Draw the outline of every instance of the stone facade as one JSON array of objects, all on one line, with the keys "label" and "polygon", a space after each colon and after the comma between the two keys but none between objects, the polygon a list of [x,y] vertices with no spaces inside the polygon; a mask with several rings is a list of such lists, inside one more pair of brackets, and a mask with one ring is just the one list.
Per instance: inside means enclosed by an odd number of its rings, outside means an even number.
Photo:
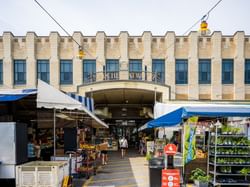
[{"label": "stone facade", "polygon": [[[37,59],[47,59],[50,63],[50,84],[55,87],[67,92],[77,92],[84,95],[90,88],[89,85],[84,88],[83,81],[83,67],[82,60],[77,57],[78,53],[78,45],[72,40],[74,39],[82,46],[85,53],[84,59],[92,59],[96,60],[96,72],[102,72],[106,59],[119,59],[120,67],[120,71],[125,70],[120,76],[120,79],[124,80],[128,79],[128,73],[127,75],[129,59],[138,59],[142,60],[142,67],[147,66],[147,71],[152,72],[152,59],[165,59],[165,86],[171,90],[167,89],[158,85],[148,84],[146,89],[154,91],[156,89],[161,92],[165,92],[162,101],[168,101],[171,95],[171,100],[237,100],[241,101],[250,99],[250,85],[244,83],[244,65],[245,59],[250,59],[250,37],[240,31],[231,36],[223,36],[221,32],[215,32],[208,36],[199,36],[198,32],[191,32],[186,36],[176,36],[174,32],[168,32],[163,36],[154,36],[149,32],[145,32],[140,36],[131,36],[126,32],[122,32],[117,36],[108,36],[103,32],[97,32],[96,36],[83,36],[81,32],[76,32],[70,37],[61,36],[56,32],[51,32],[49,36],[38,36],[32,32],[28,32],[26,36],[14,36],[9,32],[4,32],[0,39],[0,59],[3,63],[3,83],[0,87],[0,89],[21,88],[32,88],[36,87],[37,73]],[[73,61],[73,84],[69,85],[60,85],[60,59],[69,59]],[[188,84],[178,85],[175,84],[175,59],[188,59]],[[211,59],[211,84],[198,84],[198,65],[199,59]],[[222,85],[221,74],[222,69],[221,60],[229,58],[234,60],[234,84]],[[26,60],[26,78],[27,80],[25,85],[14,85],[13,62],[16,59]],[[117,82],[106,84],[110,90],[113,87],[117,86]],[[135,82],[128,84],[139,88],[141,85]],[[99,87],[106,89],[104,84],[99,83]],[[91,89],[98,89],[98,86],[93,85]]]}]

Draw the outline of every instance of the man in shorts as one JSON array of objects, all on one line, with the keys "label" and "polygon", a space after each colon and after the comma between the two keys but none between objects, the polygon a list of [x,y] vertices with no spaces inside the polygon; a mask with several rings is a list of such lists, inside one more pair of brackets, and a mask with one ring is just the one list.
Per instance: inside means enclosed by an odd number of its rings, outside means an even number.
[{"label": "man in shorts", "polygon": [[126,153],[126,149],[128,148],[128,144],[127,140],[124,136],[120,139],[119,143],[121,151],[121,158],[125,158],[124,157]]}]

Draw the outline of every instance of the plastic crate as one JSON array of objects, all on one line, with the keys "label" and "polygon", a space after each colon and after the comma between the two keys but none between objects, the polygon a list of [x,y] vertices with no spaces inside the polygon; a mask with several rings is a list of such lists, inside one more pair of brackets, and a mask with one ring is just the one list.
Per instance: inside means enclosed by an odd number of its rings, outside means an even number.
[{"label": "plastic crate", "polygon": [[68,176],[69,174],[69,169],[68,162],[62,161],[33,161],[35,162],[30,162],[22,165],[16,166],[16,187],[61,187],[63,180],[64,176]]}]

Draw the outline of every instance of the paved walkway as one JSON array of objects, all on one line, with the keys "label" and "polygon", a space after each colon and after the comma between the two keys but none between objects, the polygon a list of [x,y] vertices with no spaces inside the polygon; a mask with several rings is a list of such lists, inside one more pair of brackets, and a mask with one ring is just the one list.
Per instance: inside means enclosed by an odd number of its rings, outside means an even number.
[{"label": "paved walkway", "polygon": [[90,177],[90,179],[85,182],[84,187],[148,187],[149,185],[149,176],[148,163],[145,158],[137,154],[135,150],[129,150],[125,158],[123,159],[120,158],[120,152],[112,152],[108,154],[109,158],[108,164],[98,169],[97,175]]}]

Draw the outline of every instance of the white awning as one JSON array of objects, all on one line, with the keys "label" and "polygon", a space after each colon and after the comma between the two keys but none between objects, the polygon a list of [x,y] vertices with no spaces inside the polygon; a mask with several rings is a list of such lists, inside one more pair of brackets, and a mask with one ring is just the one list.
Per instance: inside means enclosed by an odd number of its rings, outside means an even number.
[{"label": "white awning", "polygon": [[38,84],[37,91],[38,89],[37,98],[37,108],[48,108],[53,109],[51,108],[60,109],[67,109],[72,110],[76,109],[80,111],[82,111],[89,115],[92,119],[93,125],[96,127],[108,128],[108,125],[106,124],[102,121],[85,107],[84,105],[76,100],[65,94],[59,90],[48,84],[40,80],[38,80]]}]

